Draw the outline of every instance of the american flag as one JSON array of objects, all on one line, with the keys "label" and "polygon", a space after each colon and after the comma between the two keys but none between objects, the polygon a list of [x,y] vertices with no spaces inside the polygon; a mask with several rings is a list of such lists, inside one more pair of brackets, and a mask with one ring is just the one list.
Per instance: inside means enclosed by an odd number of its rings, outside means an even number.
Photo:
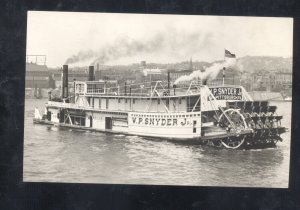
[{"label": "american flag", "polygon": [[225,49],[225,57],[232,58],[236,58],[236,55],[231,53],[231,52]]}]

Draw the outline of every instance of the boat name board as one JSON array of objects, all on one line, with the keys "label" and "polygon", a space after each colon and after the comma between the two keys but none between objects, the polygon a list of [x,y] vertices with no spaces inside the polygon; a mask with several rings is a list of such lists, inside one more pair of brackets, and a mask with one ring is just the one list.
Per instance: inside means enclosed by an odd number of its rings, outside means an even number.
[{"label": "boat name board", "polygon": [[212,93],[217,100],[242,100],[242,90],[241,88],[233,87],[212,87],[214,88],[209,88]]},{"label": "boat name board", "polygon": [[160,118],[142,117],[131,117],[131,120],[133,124],[142,125],[149,125],[160,126],[181,126],[192,125],[192,119],[182,118]]}]

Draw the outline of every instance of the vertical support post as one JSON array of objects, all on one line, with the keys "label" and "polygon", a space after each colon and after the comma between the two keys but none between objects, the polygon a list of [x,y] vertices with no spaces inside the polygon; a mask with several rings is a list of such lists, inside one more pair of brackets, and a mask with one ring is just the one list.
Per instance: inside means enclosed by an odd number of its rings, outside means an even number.
[{"label": "vertical support post", "polygon": [[227,68],[223,67],[223,82],[222,83],[224,87],[225,81],[225,69]]}]

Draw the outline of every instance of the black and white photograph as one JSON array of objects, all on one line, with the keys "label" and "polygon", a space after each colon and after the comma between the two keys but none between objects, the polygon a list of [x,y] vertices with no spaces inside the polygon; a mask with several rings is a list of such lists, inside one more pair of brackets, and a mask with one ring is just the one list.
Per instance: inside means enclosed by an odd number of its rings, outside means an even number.
[{"label": "black and white photograph", "polygon": [[241,187],[288,188],[290,167],[293,62],[293,18],[272,17],[138,14],[73,12],[28,11],[27,16],[25,91],[23,181],[28,182],[151,185]]}]

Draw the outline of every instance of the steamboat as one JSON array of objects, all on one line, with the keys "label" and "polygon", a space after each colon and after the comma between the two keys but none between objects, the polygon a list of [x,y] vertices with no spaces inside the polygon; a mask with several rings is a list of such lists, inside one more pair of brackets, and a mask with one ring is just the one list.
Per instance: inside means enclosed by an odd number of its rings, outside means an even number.
[{"label": "steamboat", "polygon": [[126,85],[122,87],[110,84],[106,81],[95,81],[93,65],[89,67],[88,81],[73,81],[72,95],[68,86],[68,66],[64,64],[62,78],[62,92],[60,98],[53,98],[50,91],[48,101],[45,106],[45,113],[41,115],[37,107],[35,110],[34,123],[45,124],[69,128],[141,136],[149,138],[159,138],[184,142],[193,142],[218,148],[237,149],[246,149],[276,147],[276,143],[283,139],[279,136],[288,129],[280,125],[282,117],[276,114],[277,107],[269,105],[269,101],[254,101],[242,86],[229,85],[209,86],[192,81],[188,86],[170,85],[169,73],[167,81],[158,81],[146,87],[139,84]]}]

